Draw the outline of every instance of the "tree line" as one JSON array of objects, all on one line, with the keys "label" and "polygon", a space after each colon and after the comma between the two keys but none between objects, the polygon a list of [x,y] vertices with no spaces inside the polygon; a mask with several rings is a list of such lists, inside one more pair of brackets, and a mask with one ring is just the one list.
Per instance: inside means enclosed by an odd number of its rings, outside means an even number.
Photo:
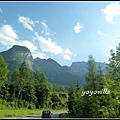
[{"label": "tree line", "polygon": [[[87,64],[88,62],[87,72],[85,76],[85,82],[83,86],[78,85],[75,87],[71,85],[71,86],[68,93],[69,97],[68,98],[68,107],[69,117],[76,118],[119,118],[120,116],[120,43],[117,47],[116,45],[116,49],[115,53],[112,48],[110,51],[110,54],[111,56],[108,61],[107,65],[107,69],[108,73],[107,74],[103,74],[102,70],[100,65],[98,70],[96,67],[96,64],[94,59],[92,55],[89,55]],[[103,90],[107,90],[108,93],[105,94],[105,91],[101,91]],[[90,94],[90,91],[92,91],[92,94]],[[83,96],[83,92],[87,94],[85,94]]]},{"label": "tree line", "polygon": [[36,71],[34,72],[32,71],[28,68],[27,67],[25,62],[22,63],[19,69],[16,69],[12,72],[8,70],[8,64],[5,62],[3,57],[1,55],[0,57],[0,109],[11,108],[19,109],[20,108],[35,109],[48,108],[57,109],[66,108],[67,97],[68,97],[66,89],[65,90],[64,86],[56,86],[48,82],[48,80],[46,76],[43,71]]}]

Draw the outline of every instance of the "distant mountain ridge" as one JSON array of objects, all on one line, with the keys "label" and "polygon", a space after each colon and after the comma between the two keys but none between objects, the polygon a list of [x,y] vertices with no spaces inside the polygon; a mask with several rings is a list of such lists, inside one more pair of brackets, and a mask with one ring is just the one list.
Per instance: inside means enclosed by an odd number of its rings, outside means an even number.
[{"label": "distant mountain ridge", "polygon": [[[28,68],[29,68],[33,71],[39,70],[37,71],[43,71],[47,77],[49,82],[53,83],[54,84],[63,85],[67,85],[76,84],[76,80],[78,79],[80,84],[84,84],[83,83],[85,79],[85,74],[87,70],[87,62],[81,61],[83,62],[73,62],[70,67],[68,66],[62,66],[59,64],[54,60],[50,58],[48,59],[43,59],[36,57],[38,58],[33,59],[32,55],[29,49],[23,46],[15,45],[13,47],[6,51],[1,52],[0,55],[2,55],[7,63],[8,63],[8,67],[12,72],[15,68],[19,68],[21,64],[25,61]],[[105,63],[96,62],[96,66],[101,65],[101,67],[103,71],[103,73],[105,73],[107,72]]]},{"label": "distant mountain ridge", "polygon": [[44,71],[44,72],[47,76],[50,82],[51,81],[53,83],[57,84],[61,84],[70,85],[70,83],[73,84],[75,84],[76,81],[75,81],[78,77],[79,79],[79,77],[73,74],[73,72],[68,68],[70,67],[66,67],[66,68],[63,66],[62,66],[55,61],[50,58],[46,60],[44,59],[43,59],[38,58],[34,59],[34,65],[36,65],[34,69],[34,70],[38,70],[40,71],[40,70]]},{"label": "distant mountain ridge", "polygon": [[[85,74],[87,70],[87,62],[81,61],[83,62],[73,62],[70,67],[71,71],[73,71],[75,75],[80,76]],[[98,66],[101,66],[101,71],[102,69],[103,73],[107,73],[106,67],[106,63],[98,62],[96,62],[96,66],[98,70]]]}]

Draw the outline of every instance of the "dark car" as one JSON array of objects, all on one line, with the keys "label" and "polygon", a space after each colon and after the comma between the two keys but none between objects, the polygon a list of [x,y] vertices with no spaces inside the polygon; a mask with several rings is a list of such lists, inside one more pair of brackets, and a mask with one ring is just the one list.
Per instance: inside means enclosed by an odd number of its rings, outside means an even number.
[{"label": "dark car", "polygon": [[42,118],[51,118],[52,113],[51,112],[50,110],[45,110],[43,111],[42,112]]}]

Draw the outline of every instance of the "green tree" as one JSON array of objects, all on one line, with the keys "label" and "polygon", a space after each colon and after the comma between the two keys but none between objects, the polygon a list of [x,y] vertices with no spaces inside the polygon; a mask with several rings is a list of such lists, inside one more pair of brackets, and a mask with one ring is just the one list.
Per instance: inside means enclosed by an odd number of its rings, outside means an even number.
[{"label": "green tree", "polygon": [[76,81],[76,91],[79,91],[80,89],[80,87],[78,79]]},{"label": "green tree", "polygon": [[[0,102],[3,100],[3,102],[4,100],[6,104],[6,100],[7,102],[9,95],[9,91],[8,93],[9,90],[7,82],[8,82],[8,75],[9,71],[8,68],[8,64],[7,64],[2,56],[0,56]],[[0,104],[4,105],[2,104],[4,103],[1,103]]]},{"label": "green tree", "polygon": [[22,107],[24,106],[24,102],[22,101],[29,101],[29,102],[31,101],[30,97],[32,96],[34,98],[31,93],[32,90],[33,92],[32,86],[31,88],[31,84],[32,84],[30,80],[31,78],[31,72],[26,66],[25,62],[23,62],[20,67],[19,69],[15,69],[12,74],[11,76],[10,87],[10,92],[12,97],[11,98],[12,101],[15,101],[15,105],[18,107]]},{"label": "green tree", "polygon": [[7,63],[5,61],[3,57],[1,55],[0,58],[0,91],[3,84],[4,84],[7,79],[8,81],[8,77],[7,76],[9,72]]},{"label": "green tree", "polygon": [[7,102],[10,96],[9,91],[9,87],[7,82],[6,82],[1,86],[0,97],[0,98],[6,100]]},{"label": "green tree", "polygon": [[73,85],[71,85],[68,92],[68,100],[67,104],[68,108],[68,112],[70,115],[70,117],[74,117],[75,113],[75,89]]},{"label": "green tree", "polygon": [[96,74],[97,76],[96,72],[97,70],[95,61],[92,55],[90,55],[89,54],[88,59],[87,65],[88,64],[86,75],[85,77],[87,78],[85,79],[86,81],[85,80],[86,84],[84,88],[86,89],[84,90],[88,90],[89,89],[95,91],[96,89]]},{"label": "green tree", "polygon": [[20,73],[19,69],[15,69],[12,74],[11,80],[10,83],[11,83],[10,88],[11,88],[10,90],[12,97],[10,98],[14,100],[19,99],[20,94],[22,90],[21,85]]},{"label": "green tree", "polygon": [[[83,117],[83,96],[80,95],[82,95],[83,87],[81,86],[80,88],[80,85],[78,81],[78,79],[76,80],[76,84],[75,97],[75,107],[74,118],[79,118]],[[78,111],[79,111],[79,112],[78,113]]]},{"label": "green tree", "polygon": [[[108,81],[107,81],[109,84],[109,86],[107,85],[105,86],[109,87],[110,91],[110,96],[111,94],[110,98],[111,96],[111,101],[113,102],[111,106],[110,104],[108,105],[112,108],[109,113],[111,112],[113,114],[110,114],[118,118],[119,116],[120,118],[120,111],[119,113],[120,107],[120,88],[119,90],[120,82],[120,42],[117,47],[116,45],[116,50],[114,53],[113,49],[110,50],[110,54],[111,56],[108,61],[109,62],[108,65],[107,69],[108,71]],[[114,109],[115,113],[113,111]]]},{"label": "green tree", "polygon": [[83,111],[84,107],[84,103],[83,105],[84,101],[83,96],[81,96],[83,89],[81,88],[78,90],[76,90],[75,95],[75,107],[74,118],[80,118],[84,117],[84,109]]},{"label": "green tree", "polygon": [[[87,64],[88,62],[87,72],[85,78],[86,76],[86,81],[84,82],[86,82],[84,86],[84,91],[96,91],[97,89],[98,84],[97,79],[97,70],[95,61],[92,55],[90,55],[88,56],[88,60]],[[88,95],[84,95],[83,98],[83,102],[84,106],[83,111],[84,114],[83,117],[90,118],[95,118],[97,115],[99,103],[98,104],[97,96],[98,95],[94,94],[90,96],[87,94]]]},{"label": "green tree", "polygon": [[31,73],[30,69],[28,69],[25,62],[23,62],[20,67],[19,69],[20,73],[20,83],[21,89],[20,93],[21,91],[20,96],[20,100],[22,100],[22,99],[26,100],[28,90],[27,90],[29,82],[30,81]]},{"label": "green tree", "polygon": [[32,102],[32,103],[36,102],[37,99],[35,95],[35,83],[34,79],[30,79],[27,84],[26,89],[26,99],[25,100],[29,101],[27,102]]},{"label": "green tree", "polygon": [[49,94],[48,80],[44,73],[39,71],[36,71],[34,74],[36,81],[37,79],[36,93],[37,101],[38,101],[37,105],[38,109],[39,107],[43,108],[48,106],[48,101],[47,103]]}]

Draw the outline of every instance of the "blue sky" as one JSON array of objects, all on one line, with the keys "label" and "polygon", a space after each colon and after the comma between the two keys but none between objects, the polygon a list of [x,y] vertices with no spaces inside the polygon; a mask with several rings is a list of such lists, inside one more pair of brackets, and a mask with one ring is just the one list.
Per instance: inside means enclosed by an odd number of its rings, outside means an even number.
[{"label": "blue sky", "polygon": [[88,62],[88,57],[91,53],[96,62],[107,62],[110,56],[109,54],[111,49],[116,50],[116,47],[120,41],[120,2],[116,1],[96,2],[91,1],[89,2],[85,1],[81,2],[76,2],[72,1],[66,2],[51,2],[53,1],[47,2],[33,2],[35,1],[29,2],[6,2],[2,1],[4,2],[0,2],[0,52],[5,51],[12,47],[14,45],[18,45],[25,46],[29,48],[34,58],[38,57],[44,59],[52,58],[56,61],[61,65],[66,65],[70,66],[74,62],[84,61]]}]

